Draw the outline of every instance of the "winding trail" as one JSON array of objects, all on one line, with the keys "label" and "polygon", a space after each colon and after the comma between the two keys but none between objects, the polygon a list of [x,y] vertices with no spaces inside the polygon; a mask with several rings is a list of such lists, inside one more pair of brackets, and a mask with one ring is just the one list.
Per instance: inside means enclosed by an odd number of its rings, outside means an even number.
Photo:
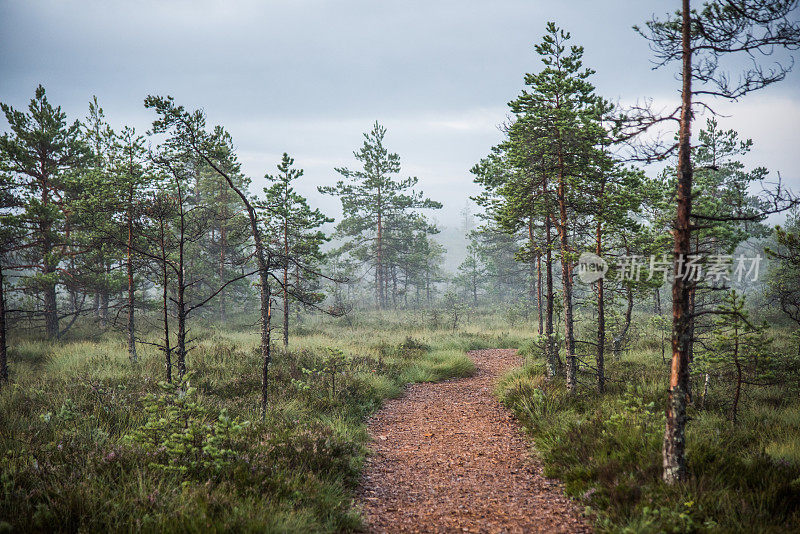
[{"label": "winding trail", "polygon": [[359,497],[368,529],[372,532],[591,532],[588,522],[580,514],[576,505],[565,496],[557,483],[542,476],[540,467],[529,453],[525,440],[512,416],[493,396],[494,382],[503,373],[521,362],[513,349],[491,349],[470,352],[477,369],[473,377],[432,384],[410,385],[403,397],[389,401],[369,422],[373,453],[366,466]]}]

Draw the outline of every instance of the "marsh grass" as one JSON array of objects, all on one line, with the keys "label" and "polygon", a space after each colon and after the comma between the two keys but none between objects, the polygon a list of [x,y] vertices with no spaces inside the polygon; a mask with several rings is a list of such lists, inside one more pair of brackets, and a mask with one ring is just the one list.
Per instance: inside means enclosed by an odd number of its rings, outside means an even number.
[{"label": "marsh grass", "polygon": [[[130,364],[122,336],[78,324],[70,337],[57,344],[31,338],[17,331],[12,338],[11,383],[0,392],[0,531],[39,532],[65,531],[166,532],[333,532],[357,530],[362,522],[352,500],[369,443],[364,420],[388,398],[400,396],[407,382],[428,382],[469,375],[475,369],[465,351],[478,348],[514,345],[526,335],[523,326],[513,332],[497,320],[487,328],[477,316],[456,332],[432,324],[412,313],[362,314],[352,325],[340,319],[310,317],[293,333],[288,351],[276,347],[271,368],[270,407],[264,421],[258,416],[261,365],[256,333],[228,330],[215,325],[195,326],[192,335],[198,341],[186,358],[197,408],[180,408],[178,397],[169,397],[159,385],[164,375],[161,353],[146,344],[139,347],[140,363]],[[147,414],[154,405],[158,411],[177,410],[173,415],[193,430],[181,438],[157,435],[149,446],[143,440],[160,423]],[[248,424],[217,439],[220,415]],[[186,457],[216,451],[219,462],[186,462]],[[344,359],[330,364],[330,351],[341,351]],[[210,439],[219,441],[204,453],[198,452]]]},{"label": "marsh grass", "polygon": [[[733,425],[727,414],[729,395],[726,385],[713,382],[708,401],[702,410],[697,400],[690,406],[687,447],[691,478],[686,483],[668,487],[660,481],[668,364],[663,363],[657,336],[642,326],[641,337],[617,359],[608,360],[608,391],[601,397],[591,390],[591,376],[583,374],[584,389],[569,396],[562,380],[546,380],[543,360],[535,344],[526,344],[527,362],[524,368],[509,372],[497,386],[498,397],[513,410],[535,442],[547,475],[563,480],[568,493],[584,502],[601,532],[777,532],[800,531],[800,404],[796,361],[788,332],[778,332],[778,337],[786,340],[784,364],[786,371],[778,385],[750,388],[737,425]],[[702,376],[696,376],[692,386],[697,393],[702,386]]]},{"label": "marsh grass", "polygon": [[[608,357],[608,392],[599,398],[593,390],[591,376],[583,373],[581,392],[569,396],[561,379],[547,380],[532,324],[518,321],[511,328],[501,314],[470,312],[455,332],[425,313],[361,313],[351,320],[308,317],[294,331],[287,352],[277,347],[271,371],[270,408],[264,421],[258,416],[260,366],[257,335],[245,330],[227,330],[214,324],[196,325],[193,335],[198,341],[187,360],[201,413],[193,423],[205,437],[214,433],[220,415],[249,423],[219,442],[221,462],[165,471],[166,449],[149,450],[131,437],[148,424],[147,395],[162,396],[162,355],[147,345],[140,346],[141,363],[131,366],[121,337],[82,325],[71,337],[58,345],[15,334],[11,358],[12,382],[0,394],[0,531],[245,532],[334,532],[359,530],[362,521],[352,499],[369,446],[365,420],[385,399],[401,395],[405,384],[468,376],[473,370],[468,350],[499,347],[520,348],[527,365],[506,374],[497,386],[497,395],[512,409],[534,441],[547,475],[563,480],[568,493],[584,502],[602,532],[800,531],[800,408],[795,338],[776,328],[776,343],[788,356],[781,360],[780,381],[772,386],[748,389],[738,426],[729,422],[727,386],[712,381],[709,398],[691,405],[687,447],[692,479],[672,488],[659,482],[667,365],[661,361],[660,337],[643,320],[636,325],[634,341],[618,358]],[[343,352],[345,361],[330,365],[331,348]],[[694,377],[693,389],[699,391],[702,377]]]}]

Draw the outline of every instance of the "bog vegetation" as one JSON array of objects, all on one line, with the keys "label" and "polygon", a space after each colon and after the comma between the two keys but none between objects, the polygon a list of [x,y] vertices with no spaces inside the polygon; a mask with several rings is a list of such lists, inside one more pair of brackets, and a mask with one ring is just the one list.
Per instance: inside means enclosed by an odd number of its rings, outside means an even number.
[{"label": "bog vegetation", "polygon": [[[599,530],[664,532],[800,529],[800,215],[797,198],[774,171],[742,162],[755,143],[713,114],[713,99],[735,100],[786,77],[800,40],[796,1],[713,1],[693,11],[685,0],[677,13],[636,28],[650,44],[660,68],[679,63],[681,105],[660,114],[646,105],[623,109],[598,94],[580,48],[566,31],[551,22],[534,48],[540,62],[524,79],[524,89],[510,104],[503,140],[473,167],[480,221],[464,211],[466,256],[455,274],[446,272],[433,213],[443,205],[422,193],[417,177],[405,177],[386,128],[376,121],[353,154],[353,165],[333,169],[340,181],[318,190],[341,201],[341,219],[335,221],[294,190],[304,171],[288,153],[264,176],[268,187],[252,192],[229,132],[167,96],[150,95],[143,101],[153,121],[149,132],[114,126],[95,97],[83,118],[67,117],[39,85],[25,110],[1,104],[8,125],[0,146],[0,531],[349,531],[362,526],[353,498],[368,445],[364,419],[406,384],[467,376],[473,371],[468,349],[518,347],[526,363],[498,383],[497,394],[526,427],[549,475],[564,480],[567,492],[584,503]],[[723,68],[741,53],[751,62],[740,72]],[[776,229],[765,221],[778,213],[784,222]]]}]

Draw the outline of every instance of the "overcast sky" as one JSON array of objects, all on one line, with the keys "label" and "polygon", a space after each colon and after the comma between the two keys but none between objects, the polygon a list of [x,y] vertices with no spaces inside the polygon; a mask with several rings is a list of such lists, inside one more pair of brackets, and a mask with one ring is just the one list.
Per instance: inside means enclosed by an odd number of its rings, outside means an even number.
[{"label": "overcast sky", "polygon": [[[474,1],[292,0],[140,1],[0,0],[0,101],[24,108],[38,83],[45,85],[50,101],[63,107],[71,119],[85,117],[90,97],[96,94],[114,128],[130,123],[144,133],[153,115],[141,105],[146,94],[169,94],[188,108],[203,107],[211,123],[224,125],[233,135],[244,170],[260,192],[265,172],[273,172],[282,151],[288,151],[307,172],[296,188],[329,213],[338,216],[338,203],[316,193],[316,186],[336,181],[335,166],[355,166],[352,151],[361,145],[361,135],[376,119],[388,128],[387,146],[401,156],[404,175],[416,175],[424,192],[446,206],[436,217],[443,226],[454,226],[469,195],[478,192],[468,171],[501,137],[497,127],[507,115],[506,103],[520,92],[524,73],[541,69],[532,45],[540,40],[548,20],[571,32],[573,43],[585,46],[585,64],[598,72],[592,79],[603,97],[628,103],[647,97],[665,105],[678,100],[675,68],[653,71],[647,43],[630,28],[657,14],[677,9],[678,2],[500,0]],[[800,78],[795,71],[781,84],[753,94],[736,104],[718,103],[721,124],[755,140],[749,164],[767,166],[800,190],[800,152],[797,133],[800,122]],[[8,127],[0,118],[0,130]]]}]

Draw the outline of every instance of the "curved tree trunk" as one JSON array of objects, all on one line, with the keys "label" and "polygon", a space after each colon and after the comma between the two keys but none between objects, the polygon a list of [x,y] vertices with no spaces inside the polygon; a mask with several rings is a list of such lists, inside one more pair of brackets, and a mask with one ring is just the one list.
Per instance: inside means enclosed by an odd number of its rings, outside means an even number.
[{"label": "curved tree trunk", "polygon": [[626,310],[624,316],[624,322],[623,327],[614,340],[613,351],[615,357],[619,358],[619,356],[628,333],[632,319],[632,312],[634,304],[633,293],[632,289],[630,287],[626,287],[626,297],[627,301]]}]

